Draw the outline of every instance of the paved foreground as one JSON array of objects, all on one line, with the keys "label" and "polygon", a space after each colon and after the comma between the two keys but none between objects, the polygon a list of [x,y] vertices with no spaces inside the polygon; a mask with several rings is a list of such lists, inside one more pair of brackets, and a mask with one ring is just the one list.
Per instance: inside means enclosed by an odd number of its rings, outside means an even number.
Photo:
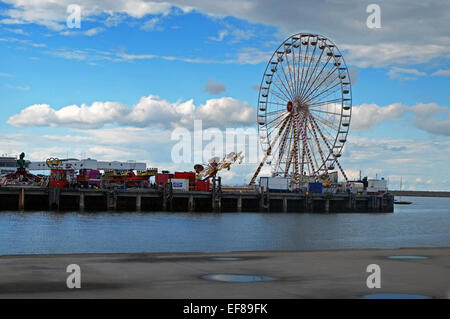
[{"label": "paved foreground", "polygon": [[[359,298],[365,295],[384,293],[417,294],[436,298],[450,298],[450,248],[418,248],[416,249],[316,251],[312,252],[243,252],[206,254],[198,253],[108,254],[52,255],[0,256],[0,298]],[[277,277],[274,281],[233,283],[206,280],[201,277],[208,274],[240,274]],[[66,267],[70,264],[78,264],[81,268],[81,289],[67,289],[66,279],[71,274],[66,272]],[[378,264],[381,269],[381,289],[369,289],[366,284],[367,277],[371,275],[365,271],[370,264]],[[393,255],[424,256],[428,259],[387,259]],[[228,260],[229,256],[239,258],[238,260]]]}]

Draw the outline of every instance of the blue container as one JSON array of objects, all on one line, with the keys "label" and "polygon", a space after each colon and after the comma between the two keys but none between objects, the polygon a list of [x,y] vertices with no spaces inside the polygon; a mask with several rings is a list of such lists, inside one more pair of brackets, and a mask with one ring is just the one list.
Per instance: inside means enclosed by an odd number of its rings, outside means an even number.
[{"label": "blue container", "polygon": [[312,193],[317,193],[322,194],[323,188],[323,187],[322,183],[311,183],[313,182],[309,183],[309,192]]}]

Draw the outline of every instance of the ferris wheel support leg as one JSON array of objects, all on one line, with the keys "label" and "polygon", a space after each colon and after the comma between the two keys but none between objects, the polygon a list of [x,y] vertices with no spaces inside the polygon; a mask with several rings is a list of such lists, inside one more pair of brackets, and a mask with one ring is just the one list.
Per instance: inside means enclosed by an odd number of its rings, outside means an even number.
[{"label": "ferris wheel support leg", "polygon": [[299,176],[298,157],[298,136],[299,138],[298,130],[297,125],[298,127],[298,117],[296,114],[294,120],[294,146],[293,150],[294,168],[294,184],[298,184],[299,182]]},{"label": "ferris wheel support leg", "polygon": [[[319,182],[318,178],[311,155],[309,148],[307,144],[306,136],[305,131],[304,131],[302,126],[300,126],[300,131],[302,136],[302,140],[304,148],[306,151],[309,163],[310,163],[312,171],[313,171],[315,182]],[[303,121],[306,119],[303,119],[302,123],[303,125]]]},{"label": "ferris wheel support leg", "polygon": [[277,134],[272,142],[268,148],[264,157],[260,163],[251,180],[249,183],[249,185],[255,184],[254,183],[255,181],[260,172],[260,171],[264,164],[267,158],[271,153],[273,147],[276,143],[279,137],[283,131],[286,126],[287,122],[290,117],[291,116],[286,116],[286,117],[283,121],[281,126]]},{"label": "ferris wheel support leg", "polygon": [[315,130],[314,126],[311,126],[313,134],[314,139],[317,145],[323,164],[325,167],[325,177],[327,181],[327,182],[331,183],[331,181],[328,173],[328,169],[326,166],[326,160],[322,150],[320,146],[319,140],[317,136],[316,130]]},{"label": "ferris wheel support leg", "polygon": [[[324,136],[320,129],[315,121],[315,119],[310,115],[311,122],[318,131],[323,140],[324,140],[325,144],[328,148],[331,154],[333,154],[333,152],[327,141]],[[349,181],[346,174],[336,157],[334,159],[345,180],[348,186],[349,182]]]},{"label": "ferris wheel support leg", "polygon": [[286,146],[286,141],[288,137],[288,132],[289,134],[290,130],[289,128],[292,122],[292,116],[289,116],[289,119],[287,125],[288,128],[284,131],[282,139],[281,146],[279,150],[279,154],[280,154],[276,163],[275,168],[274,170],[277,171],[280,165],[281,159],[281,154],[283,154]]}]

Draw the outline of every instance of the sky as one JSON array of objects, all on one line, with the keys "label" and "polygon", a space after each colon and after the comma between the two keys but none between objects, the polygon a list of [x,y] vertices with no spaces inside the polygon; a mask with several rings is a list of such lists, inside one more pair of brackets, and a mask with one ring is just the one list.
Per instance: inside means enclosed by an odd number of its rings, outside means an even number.
[{"label": "sky", "polygon": [[[351,75],[353,104],[350,132],[340,161],[350,179],[363,176],[388,178],[390,188],[397,189],[402,178],[404,189],[431,190],[450,190],[450,116],[450,2],[435,0],[384,1],[338,0],[319,1],[263,0],[169,0],[165,1],[127,0],[3,0],[0,6],[0,154],[16,155],[24,151],[30,160],[40,161],[50,157],[94,158],[100,160],[137,160],[162,170],[191,170],[194,163],[174,163],[170,154],[176,142],[170,136],[176,128],[183,127],[191,130],[194,119],[202,119],[204,128],[242,128],[257,131],[256,110],[259,86],[267,63],[277,46],[294,33],[307,32],[320,34],[332,40],[342,51]],[[247,183],[258,164],[244,163],[223,174],[224,183],[239,184]],[[369,28],[367,7],[373,3],[380,7],[380,28]],[[71,3],[81,8],[80,28],[71,28],[67,22]]]}]

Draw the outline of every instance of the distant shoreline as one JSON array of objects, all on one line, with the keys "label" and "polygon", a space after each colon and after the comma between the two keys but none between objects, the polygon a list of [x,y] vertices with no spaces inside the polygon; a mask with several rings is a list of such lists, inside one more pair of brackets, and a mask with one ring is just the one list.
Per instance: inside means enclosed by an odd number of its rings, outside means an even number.
[{"label": "distant shoreline", "polygon": [[171,251],[161,252],[154,251],[144,252],[119,252],[115,253],[107,252],[77,253],[64,253],[34,254],[30,253],[24,254],[5,254],[7,255],[0,254],[0,258],[19,257],[67,257],[71,256],[82,257],[116,257],[134,255],[138,256],[147,255],[202,255],[221,254],[219,255],[228,254],[244,254],[248,253],[252,254],[257,253],[301,253],[328,252],[367,251],[400,251],[414,249],[425,249],[423,250],[432,249],[450,249],[450,246],[425,247],[409,247],[387,248],[338,248],[334,249],[330,248],[325,249],[285,250],[247,250],[225,251],[205,252],[207,251],[177,251],[169,252]]}]

